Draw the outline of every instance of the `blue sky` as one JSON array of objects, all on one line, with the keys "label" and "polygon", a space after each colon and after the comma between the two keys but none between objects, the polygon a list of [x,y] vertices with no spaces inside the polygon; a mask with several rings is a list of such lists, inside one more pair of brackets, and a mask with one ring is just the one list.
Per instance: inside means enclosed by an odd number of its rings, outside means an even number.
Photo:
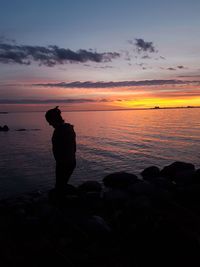
[{"label": "blue sky", "polygon": [[[76,52],[80,49],[93,53],[85,61],[73,61],[66,60],[49,66],[43,61],[38,61],[34,59],[32,54],[28,53],[26,64],[14,61],[8,54],[11,50],[0,49],[0,98],[9,99],[51,97],[56,97],[56,91],[45,87],[46,97],[41,85],[40,90],[32,87],[32,84],[58,83],[63,82],[67,83],[79,81],[104,82],[137,81],[162,79],[200,80],[200,50],[199,46],[200,40],[199,28],[200,22],[200,1],[194,0],[189,1],[179,0],[159,1],[155,0],[149,1],[145,0],[137,1],[121,0],[99,1],[61,0],[57,1],[47,0],[39,1],[21,0],[9,1],[0,0],[0,44],[12,45],[12,52],[18,49],[17,56],[25,50],[27,46],[34,48],[38,47],[46,48],[50,45]],[[58,94],[58,97],[77,98],[84,95],[75,90],[69,93]],[[115,53],[121,55],[116,57],[109,54],[109,59],[97,61],[90,57],[96,55],[105,57],[109,53]],[[143,46],[138,47],[137,40],[143,40]],[[89,96],[95,96],[94,92],[87,92]],[[154,49],[152,53],[148,44]],[[47,51],[53,54],[54,51]],[[19,51],[18,46],[22,46]],[[1,52],[3,55],[1,60]]]}]

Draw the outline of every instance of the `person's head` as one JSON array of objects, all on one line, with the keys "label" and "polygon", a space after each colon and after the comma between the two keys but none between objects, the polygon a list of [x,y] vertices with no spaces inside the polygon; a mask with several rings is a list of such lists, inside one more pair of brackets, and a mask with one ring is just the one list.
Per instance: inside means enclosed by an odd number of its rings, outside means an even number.
[{"label": "person's head", "polygon": [[59,110],[57,105],[55,108],[51,109],[46,112],[45,117],[47,121],[47,122],[55,128],[64,122],[63,117],[62,119],[60,108]]}]

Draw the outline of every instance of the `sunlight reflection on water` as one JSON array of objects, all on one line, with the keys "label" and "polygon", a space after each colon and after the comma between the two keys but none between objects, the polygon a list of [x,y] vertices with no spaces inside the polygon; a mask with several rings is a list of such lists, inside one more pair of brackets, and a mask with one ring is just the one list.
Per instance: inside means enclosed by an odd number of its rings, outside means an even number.
[{"label": "sunlight reflection on water", "polygon": [[[196,168],[200,167],[199,161],[200,109],[176,109],[171,110],[149,110],[127,111],[79,112],[63,112],[63,117],[68,121],[74,125],[77,135],[77,167],[71,179],[71,184],[80,184],[82,181],[94,179],[100,181],[106,174],[117,171],[125,171],[132,172],[137,174],[146,167],[153,165],[160,167],[171,163],[177,160],[186,161],[195,164]],[[20,113],[0,114],[0,125],[7,124],[11,130],[6,133],[0,132],[1,147],[0,152],[0,171],[1,175],[0,186],[0,196],[8,196],[25,191],[36,190],[44,190],[53,186],[54,182],[54,161],[51,150],[51,137],[53,130],[46,122],[44,118],[44,113],[38,112],[33,113]],[[20,132],[14,130],[25,127],[28,131]],[[39,132],[32,130],[40,128]]]}]

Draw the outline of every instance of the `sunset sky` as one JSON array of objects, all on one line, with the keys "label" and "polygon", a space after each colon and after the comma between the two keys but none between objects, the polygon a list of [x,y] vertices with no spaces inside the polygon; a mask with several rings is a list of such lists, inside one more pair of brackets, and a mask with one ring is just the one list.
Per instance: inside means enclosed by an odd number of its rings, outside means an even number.
[{"label": "sunset sky", "polygon": [[131,108],[150,108],[155,106],[166,107],[200,106],[200,0],[170,0],[166,1],[148,0],[61,0],[57,1],[51,0],[0,0],[0,110],[23,108],[28,109],[43,108],[44,104],[50,106],[58,105],[67,110],[89,110]]}]

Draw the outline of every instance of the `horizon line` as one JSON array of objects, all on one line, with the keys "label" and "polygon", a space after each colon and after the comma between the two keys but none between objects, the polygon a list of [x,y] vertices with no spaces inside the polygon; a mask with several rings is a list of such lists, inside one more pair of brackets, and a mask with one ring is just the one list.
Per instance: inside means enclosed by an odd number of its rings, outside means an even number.
[{"label": "horizon line", "polygon": [[[92,112],[115,111],[129,111],[136,110],[134,111],[141,110],[152,110],[175,109],[187,109],[200,108],[200,106],[190,106],[172,107],[164,107],[154,106],[156,107],[146,108],[125,108],[107,109],[91,109],[83,110],[85,109],[75,110],[64,110],[61,112]],[[42,110],[38,111],[37,110],[31,111],[25,110],[23,111],[0,111],[0,116],[1,114],[18,113],[22,113],[26,112],[30,113],[39,112],[46,112],[46,110]]]}]

